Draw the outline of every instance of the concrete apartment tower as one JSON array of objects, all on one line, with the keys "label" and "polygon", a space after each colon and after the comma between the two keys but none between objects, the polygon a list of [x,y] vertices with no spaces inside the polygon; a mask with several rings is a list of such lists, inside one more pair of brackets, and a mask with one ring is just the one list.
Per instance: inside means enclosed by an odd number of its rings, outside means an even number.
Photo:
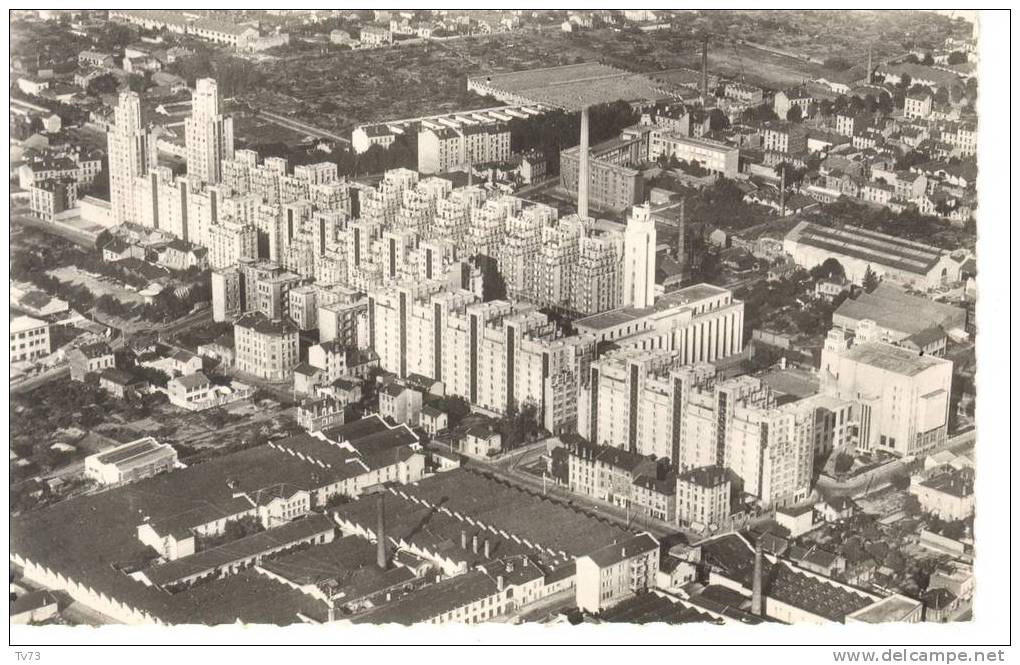
[{"label": "concrete apartment tower", "polygon": [[118,104],[114,113],[114,125],[107,134],[108,150],[111,211],[115,224],[136,221],[135,188],[135,178],[145,176],[156,164],[155,146],[153,138],[142,126],[140,99],[137,93],[126,90],[120,93]]},{"label": "concrete apartment tower", "polygon": [[590,177],[589,172],[589,161],[590,157],[589,144],[589,108],[585,105],[581,110],[580,138],[578,172],[578,203],[577,214],[582,220],[588,218],[588,193]]},{"label": "concrete apartment tower", "polygon": [[192,112],[186,123],[186,150],[188,175],[211,184],[218,184],[222,178],[222,161],[234,158],[234,143],[232,118],[219,113],[218,88],[215,79],[198,79],[192,97]]},{"label": "concrete apartment tower", "polygon": [[623,305],[638,308],[648,308],[654,303],[656,231],[648,203],[634,206],[628,219],[624,236],[624,282]]}]

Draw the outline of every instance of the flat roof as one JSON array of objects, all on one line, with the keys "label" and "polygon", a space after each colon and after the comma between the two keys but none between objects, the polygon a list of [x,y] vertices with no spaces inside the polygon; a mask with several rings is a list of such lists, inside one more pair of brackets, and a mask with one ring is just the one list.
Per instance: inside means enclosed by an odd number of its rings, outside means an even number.
[{"label": "flat roof", "polygon": [[932,327],[946,327],[961,323],[967,315],[963,309],[923,297],[911,295],[891,284],[881,283],[871,293],[863,292],[855,299],[847,299],[836,310],[833,316],[858,321],[866,319],[874,321],[879,327],[912,335]]},{"label": "flat roof", "polygon": [[852,346],[847,353],[847,358],[856,362],[905,376],[913,376],[933,367],[947,364],[951,366],[952,362],[944,358],[928,355],[921,355],[908,349],[883,342],[870,342]]},{"label": "flat roof", "polygon": [[651,307],[642,309],[630,307],[626,307],[608,311],[582,318],[575,321],[575,327],[596,330],[602,330],[614,327],[647,317],[656,312],[661,312],[676,307],[681,307],[693,304],[712,297],[728,293],[728,289],[705,283],[693,285],[661,295]]},{"label": "flat roof", "polygon": [[868,623],[882,623],[900,621],[906,618],[920,606],[920,602],[896,594],[882,599],[868,606],[849,614],[846,618]]}]

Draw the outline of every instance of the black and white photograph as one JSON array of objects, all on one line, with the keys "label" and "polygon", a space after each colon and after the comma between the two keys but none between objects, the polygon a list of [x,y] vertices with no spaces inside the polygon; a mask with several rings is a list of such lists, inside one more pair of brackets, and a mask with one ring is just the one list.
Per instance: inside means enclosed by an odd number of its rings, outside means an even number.
[{"label": "black and white photograph", "polygon": [[[794,644],[873,645],[872,654],[823,648],[811,662],[940,660],[935,652],[884,652],[877,644],[985,644],[953,660],[999,662],[1009,610],[1009,162],[1009,12],[946,9],[300,8],[147,8],[9,10],[9,554],[11,646],[285,642],[338,644],[419,643],[775,643],[755,660],[797,663]],[[1006,115],[978,119],[991,87]],[[998,329],[995,349],[979,352],[978,330]],[[20,660],[48,660],[43,649],[11,651]],[[996,166],[983,160],[990,132]],[[978,81],[991,58],[1000,68]]]}]

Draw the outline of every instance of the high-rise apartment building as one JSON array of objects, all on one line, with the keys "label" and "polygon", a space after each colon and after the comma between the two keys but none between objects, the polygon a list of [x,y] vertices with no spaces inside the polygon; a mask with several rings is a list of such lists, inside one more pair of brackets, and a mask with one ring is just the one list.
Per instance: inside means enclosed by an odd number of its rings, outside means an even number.
[{"label": "high-rise apartment building", "polygon": [[220,113],[217,83],[215,79],[197,79],[193,93],[191,114],[185,123],[185,132],[188,175],[209,183],[219,183],[223,177],[222,162],[234,158],[233,119]]},{"label": "high-rise apartment building", "polygon": [[[155,140],[142,124],[140,99],[137,93],[125,90],[120,95],[114,114],[114,124],[107,136],[110,183],[111,211],[114,225],[128,222],[143,223],[136,217],[136,204],[135,178],[144,177],[156,166]],[[153,205],[154,198],[150,197],[149,206]]]}]

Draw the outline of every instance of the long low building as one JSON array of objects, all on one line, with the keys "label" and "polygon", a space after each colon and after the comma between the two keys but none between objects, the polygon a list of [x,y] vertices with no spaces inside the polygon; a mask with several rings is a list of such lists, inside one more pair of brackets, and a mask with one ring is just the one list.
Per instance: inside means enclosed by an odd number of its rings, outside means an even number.
[{"label": "long low building", "polygon": [[549,111],[553,107],[543,104],[513,104],[510,105],[450,113],[391,120],[360,125],[353,129],[351,135],[351,145],[358,154],[366,152],[371,146],[376,145],[386,148],[402,135],[416,135],[423,129],[444,127],[458,129],[507,123],[515,118],[526,119]]},{"label": "long low building", "polygon": [[958,281],[960,277],[960,265],[951,258],[950,252],[936,247],[857,227],[848,226],[828,227],[804,221],[800,223],[787,234],[784,240],[784,249],[800,267],[809,269],[822,264],[826,259],[833,258],[840,262],[848,279],[860,286],[869,268],[881,279],[888,279],[912,288],[931,290],[943,284]]}]

